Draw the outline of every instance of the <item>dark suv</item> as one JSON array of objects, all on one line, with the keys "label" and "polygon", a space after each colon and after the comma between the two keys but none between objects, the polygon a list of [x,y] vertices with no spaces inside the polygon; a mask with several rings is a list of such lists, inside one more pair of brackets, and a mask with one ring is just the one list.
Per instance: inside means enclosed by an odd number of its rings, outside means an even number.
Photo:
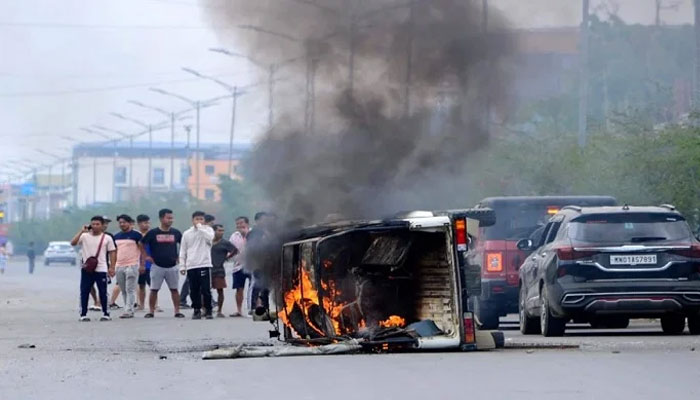
[{"label": "dark suv", "polygon": [[495,214],[495,224],[480,228],[479,236],[474,249],[470,254],[470,263],[482,267],[482,295],[472,300],[474,309],[482,329],[498,329],[499,317],[518,312],[518,268],[530,253],[517,248],[518,240],[540,234],[549,219],[563,207],[568,205],[585,206],[610,206],[617,205],[616,199],[608,196],[538,196],[536,197],[494,197],[483,199],[476,207],[492,209]]},{"label": "dark suv", "polygon": [[568,206],[552,217],[538,238],[521,240],[518,244],[519,249],[532,252],[519,271],[519,301],[520,329],[525,334],[541,333],[545,336],[563,336],[568,320],[587,321],[596,326],[625,328],[631,318],[660,318],[663,331],[668,334],[682,334],[687,317],[690,334],[700,334],[700,243],[696,240],[683,216],[671,206],[649,207],[600,207],[584,208]]}]

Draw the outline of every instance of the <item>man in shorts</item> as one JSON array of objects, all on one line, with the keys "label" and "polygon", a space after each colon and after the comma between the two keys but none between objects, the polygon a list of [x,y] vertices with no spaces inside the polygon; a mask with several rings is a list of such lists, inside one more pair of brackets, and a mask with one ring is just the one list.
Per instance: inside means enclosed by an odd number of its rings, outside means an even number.
[{"label": "man in shorts", "polygon": [[217,224],[213,226],[214,232],[214,238],[211,250],[212,270],[212,288],[217,290],[217,318],[221,318],[225,317],[222,311],[224,300],[224,290],[227,286],[226,281],[226,273],[224,263],[236,254],[237,250],[231,242],[223,238],[226,229],[221,225]]},{"label": "man in shorts", "polygon": [[128,215],[124,214],[116,217],[121,231],[114,235],[117,248],[116,269],[117,287],[121,289],[121,293],[124,300],[124,304],[125,312],[119,317],[123,319],[134,317],[134,307],[136,303],[136,289],[138,277],[140,272],[145,271],[145,266],[141,265],[139,244],[143,237],[138,231],[133,230],[134,220]]},{"label": "man in shorts", "polygon": [[[137,295],[138,299],[138,310],[145,310],[146,285],[150,286],[150,276],[151,262],[142,262],[145,268],[144,271],[139,274],[138,281],[138,291]],[[144,237],[150,230],[150,216],[143,214],[139,214],[136,219],[139,233]],[[150,250],[148,246],[145,246],[146,255],[150,255]]]},{"label": "man in shorts", "polygon": [[238,317],[242,316],[242,309],[246,280],[251,281],[251,276],[244,269],[246,237],[250,229],[248,217],[241,216],[236,219],[236,230],[231,236],[229,240],[238,251],[238,254],[234,256],[234,266],[232,278],[232,288],[236,291],[235,296],[237,309],[236,313],[229,315],[232,317]]},{"label": "man in shorts", "polygon": [[[144,318],[154,318],[155,309],[158,299],[158,293],[164,281],[170,290],[174,308],[175,318],[185,318],[180,311],[179,293],[178,292],[179,278],[176,266],[178,262],[178,246],[182,238],[181,232],[172,227],[174,220],[172,209],[160,209],[159,214],[160,226],[148,232],[141,241],[142,263],[152,262],[150,277],[151,281],[151,289],[149,299],[149,311]],[[145,247],[149,247],[151,255],[146,254]]]}]

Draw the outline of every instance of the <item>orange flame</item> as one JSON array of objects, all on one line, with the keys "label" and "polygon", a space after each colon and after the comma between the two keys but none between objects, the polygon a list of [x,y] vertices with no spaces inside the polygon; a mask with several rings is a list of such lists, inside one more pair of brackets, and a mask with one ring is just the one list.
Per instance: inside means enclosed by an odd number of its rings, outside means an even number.
[{"label": "orange flame", "polygon": [[[306,269],[306,265],[303,259],[302,264],[299,269],[299,279],[297,284],[290,290],[284,293],[284,305],[285,309],[278,315],[283,323],[293,329],[287,314],[292,312],[296,304],[303,312],[306,323],[313,328],[315,332],[321,335],[326,336],[322,329],[316,326],[309,318],[309,309],[314,305],[321,306],[321,302],[319,299],[319,293],[314,287],[309,273]],[[348,303],[347,301],[342,301],[342,292],[338,289],[334,280],[327,280],[321,279],[320,284],[324,292],[322,300],[322,306],[326,314],[329,318],[331,322],[336,336],[346,334],[352,332],[352,328],[344,327],[342,323],[342,315],[344,308]],[[325,260],[323,264],[324,269],[331,269],[333,265],[331,261]],[[365,327],[365,320],[360,320],[357,324],[358,329]],[[300,336],[298,332],[294,331]]]},{"label": "orange flame", "polygon": [[383,321],[379,322],[379,326],[387,328],[392,327],[404,327],[406,324],[406,320],[403,318],[399,316],[395,315],[391,315],[389,318]]}]

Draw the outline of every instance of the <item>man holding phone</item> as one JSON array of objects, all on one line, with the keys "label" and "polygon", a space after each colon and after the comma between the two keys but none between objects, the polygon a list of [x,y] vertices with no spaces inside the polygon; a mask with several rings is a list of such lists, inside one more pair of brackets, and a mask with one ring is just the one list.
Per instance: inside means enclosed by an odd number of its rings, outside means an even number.
[{"label": "man holding phone", "polygon": [[[114,241],[106,237],[104,230],[105,222],[102,216],[94,216],[91,220],[89,225],[83,226],[71,241],[71,246],[81,246],[81,264],[85,266],[81,270],[80,295],[81,308],[80,315],[80,321],[84,322],[91,321],[87,316],[90,291],[93,285],[97,285],[103,315],[99,321],[111,321],[107,304],[107,278],[115,276],[116,248]],[[86,268],[86,261],[91,258],[95,260],[96,266],[93,272]]]}]

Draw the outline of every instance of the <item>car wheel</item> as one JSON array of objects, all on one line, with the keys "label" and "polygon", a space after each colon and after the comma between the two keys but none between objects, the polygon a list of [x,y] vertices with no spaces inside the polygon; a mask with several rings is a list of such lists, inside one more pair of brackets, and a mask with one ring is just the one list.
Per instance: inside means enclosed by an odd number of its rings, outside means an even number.
[{"label": "car wheel", "polygon": [[526,299],[525,288],[521,286],[519,294],[519,322],[520,330],[523,335],[540,334],[540,322],[538,318],[534,318],[529,316],[526,310]]},{"label": "car wheel", "polygon": [[690,316],[687,318],[688,326],[691,335],[700,335],[700,315],[696,315],[694,316]]},{"label": "car wheel", "polygon": [[50,265],[50,261],[49,260],[45,260],[44,263],[45,266],[49,266]]},{"label": "car wheel", "polygon": [[483,302],[478,299],[477,298],[474,302],[476,316],[482,330],[494,330],[498,329],[499,323],[499,318],[498,314],[488,307],[484,306]]},{"label": "car wheel", "polygon": [[665,334],[674,335],[678,335],[682,334],[685,328],[685,318],[681,315],[677,315],[668,315],[661,318],[661,323],[662,329]]},{"label": "car wheel", "polygon": [[540,327],[542,335],[546,337],[558,337],[564,335],[567,321],[565,319],[553,316],[551,310],[547,293],[546,284],[542,289],[541,295],[540,320]]},{"label": "car wheel", "polygon": [[70,264],[73,266],[76,266],[77,263],[76,260],[72,260]]}]

